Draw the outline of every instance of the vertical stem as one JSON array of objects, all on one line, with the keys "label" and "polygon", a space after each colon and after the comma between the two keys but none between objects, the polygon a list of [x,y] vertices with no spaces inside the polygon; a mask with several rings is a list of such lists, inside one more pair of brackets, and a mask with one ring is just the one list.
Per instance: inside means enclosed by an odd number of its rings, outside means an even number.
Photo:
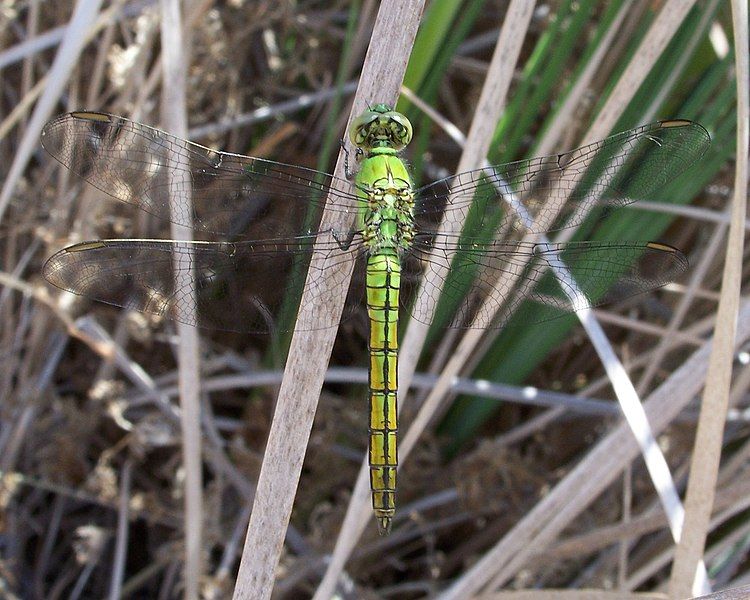
[{"label": "vertical stem", "polygon": [[736,69],[737,101],[737,154],[731,219],[712,351],[709,362],[686,495],[684,525],[676,550],[670,582],[670,598],[679,598],[701,594],[710,589],[702,576],[704,572],[696,569],[703,555],[710,522],[721,454],[733,365],[742,272],[744,229],[748,188],[748,158],[750,107],[748,49],[748,0],[733,0],[732,5]]},{"label": "vertical stem", "polygon": [[[313,287],[307,284],[301,302],[297,329],[294,333],[261,471],[234,595],[235,599],[259,599],[271,597],[274,575],[291,511],[313,418],[336,333],[335,326],[320,330],[320,324],[336,323],[340,319],[352,270],[351,261],[339,266],[330,264],[321,252],[319,259],[313,258],[308,273],[308,282],[314,279],[314,289],[326,291],[326,297],[333,300],[324,303],[311,301],[307,291]],[[423,0],[383,0],[380,6],[349,121],[370,102],[382,102],[395,104],[424,6]],[[321,231],[348,229],[351,223],[336,223],[336,211],[324,211],[321,223]],[[344,177],[344,153],[340,151],[335,173],[338,177]]]},{"label": "vertical stem", "polygon": [[[181,315],[178,330],[179,385],[181,409],[180,413],[185,479],[185,562],[184,566],[185,598],[198,600],[199,595],[199,582],[202,571],[201,558],[201,531],[203,519],[202,496],[200,390],[198,346],[199,342],[196,328],[182,323],[197,322],[194,303],[187,309],[192,315]],[[162,0],[162,37],[163,81],[161,115],[165,127],[181,137],[187,137],[186,80],[186,62],[182,20],[179,0]],[[188,251],[174,255],[175,289],[181,289],[183,293],[195,298],[195,283],[192,257]],[[178,185],[185,189],[190,189],[191,183],[187,168],[173,162],[179,159],[173,155],[168,162],[178,168],[169,170],[172,185]],[[170,198],[170,211],[185,215],[193,215],[190,198]],[[173,223],[171,234],[175,240],[192,240],[192,226],[179,226]],[[185,178],[181,183],[174,180],[180,177]]]}]

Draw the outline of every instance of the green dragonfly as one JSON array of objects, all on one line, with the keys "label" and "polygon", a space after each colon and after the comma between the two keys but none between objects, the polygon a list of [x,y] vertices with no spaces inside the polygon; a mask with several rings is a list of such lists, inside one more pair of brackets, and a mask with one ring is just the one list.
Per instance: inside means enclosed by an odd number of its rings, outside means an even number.
[{"label": "green dragonfly", "polygon": [[[451,308],[450,327],[501,328],[524,301],[532,301],[541,308],[529,322],[537,322],[600,304],[614,280],[625,281],[625,295],[658,288],[688,267],[684,255],[671,246],[653,242],[600,243],[588,242],[551,243],[543,234],[582,223],[591,212],[605,212],[646,197],[698,161],[710,142],[704,127],[686,120],[661,121],[626,131],[569,152],[461,173],[417,188],[399,154],[413,136],[408,118],[383,104],[372,106],[352,122],[348,135],[357,149],[357,174],[347,179],[298,166],[213,150],[124,118],[100,112],[75,112],[52,119],[42,130],[42,145],[59,162],[106,194],[162,219],[194,228],[196,240],[116,239],[82,242],[59,251],[43,266],[46,279],[59,288],[114,305],[160,315],[192,325],[227,331],[274,333],[295,328],[294,318],[283,319],[284,310],[297,306],[303,293],[309,302],[325,303],[333,300],[331,286],[320,283],[329,272],[309,273],[310,265],[351,265],[354,273],[342,319],[366,312],[369,323],[369,460],[373,507],[381,533],[389,532],[395,509],[397,457],[397,331],[400,307],[416,321],[433,324],[437,298]],[[332,212],[343,226],[321,228],[322,209]]]}]

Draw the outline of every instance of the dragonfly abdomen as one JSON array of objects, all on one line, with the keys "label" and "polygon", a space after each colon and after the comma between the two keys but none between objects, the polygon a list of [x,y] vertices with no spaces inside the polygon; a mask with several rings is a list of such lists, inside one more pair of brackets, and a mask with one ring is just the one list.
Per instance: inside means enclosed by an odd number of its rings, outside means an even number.
[{"label": "dragonfly abdomen", "polygon": [[396,249],[389,249],[368,257],[366,280],[367,309],[370,320],[370,338],[369,342],[370,360],[369,371],[370,425],[369,458],[372,501],[381,534],[389,533],[395,509],[395,496],[397,463],[397,354],[398,350],[397,331],[401,265]]},{"label": "dragonfly abdomen", "polygon": [[381,535],[389,533],[395,510],[395,498],[397,462],[397,332],[401,270],[399,254],[409,249],[416,234],[414,220],[414,193],[408,169],[397,153],[411,141],[412,129],[407,118],[384,104],[377,104],[353,121],[350,130],[350,139],[361,151],[363,157],[355,181],[355,187],[359,202],[358,228],[368,255],[366,278],[368,315],[370,320],[369,364],[369,389],[370,431],[369,450],[370,478],[373,507]]}]

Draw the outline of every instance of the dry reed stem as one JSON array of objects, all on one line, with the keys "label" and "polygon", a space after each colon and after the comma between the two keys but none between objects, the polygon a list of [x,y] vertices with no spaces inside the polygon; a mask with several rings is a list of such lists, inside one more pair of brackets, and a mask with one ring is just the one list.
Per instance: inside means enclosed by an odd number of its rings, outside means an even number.
[{"label": "dry reed stem", "polygon": [[[750,485],[746,479],[741,479],[735,484],[724,488],[718,493],[709,529],[714,530],[747,509],[750,504],[748,489]],[[676,544],[665,544],[666,540],[662,540],[655,545],[661,549],[656,555],[648,557],[647,562],[631,573],[623,581],[619,589],[630,590],[643,586],[649,579],[654,577],[673,560]],[[663,527],[665,523],[664,513],[657,505],[653,505],[631,524],[622,522],[619,526],[625,536],[622,541],[630,545],[629,537],[639,537]],[[746,525],[734,529],[730,534],[723,537],[714,544],[705,555],[714,565],[720,551],[724,554],[742,539]],[[687,464],[676,469],[680,482],[686,478],[683,473],[687,471]],[[632,561],[637,564],[641,563],[637,553]],[[640,527],[648,526],[648,531],[637,532]],[[613,531],[615,528],[604,528]],[[574,550],[571,546],[567,550]]]},{"label": "dry reed stem", "polygon": [[632,5],[624,1],[619,11],[601,42],[597,47],[594,53],[557,112],[556,118],[552,125],[545,133],[537,149],[537,154],[542,157],[553,153],[566,128],[571,122],[575,122],[575,112],[584,100],[585,95],[589,89],[594,77],[601,67],[608,52],[620,33],[622,24]]},{"label": "dry reed stem", "polygon": [[594,122],[583,137],[580,144],[586,144],[602,138],[609,134],[624,110],[643,82],[695,3],[695,0],[668,0],[664,5],[621,76]]},{"label": "dry reed stem", "polygon": [[[202,575],[202,548],[203,502],[199,340],[197,328],[181,322],[177,324],[177,344],[180,397],[180,420],[185,481],[185,560],[184,565],[185,599],[198,600],[200,579]],[[185,40],[179,0],[161,0],[161,24],[162,70],[161,113],[164,126],[179,137],[187,137],[186,70],[189,59],[189,47]],[[196,294],[192,255],[180,254],[173,257],[175,270],[175,289],[186,290],[194,299]],[[170,210],[172,214],[193,215],[190,197],[170,197]],[[192,227],[174,223],[170,224],[172,238],[180,241],[193,239]],[[181,189],[190,189],[191,181],[187,165],[172,171],[172,178],[182,177]],[[196,301],[192,301],[182,318],[190,322],[197,322]],[[169,156],[170,161],[180,161],[179,156]]]},{"label": "dry reed stem", "polygon": [[[506,103],[507,94],[513,79],[516,65],[533,12],[533,7],[531,3],[516,0],[509,5],[481,94],[459,163],[456,169],[458,173],[479,168],[485,162],[496,124],[499,120]],[[429,328],[422,323],[415,321],[409,325],[400,353],[399,366],[399,380],[404,389],[408,389]],[[424,277],[436,290],[441,288],[440,274],[435,272],[432,267],[427,269]],[[464,223],[451,223],[446,222],[441,224],[441,231],[458,235]],[[416,295],[423,295],[423,290],[427,284],[422,282]],[[434,311],[437,300],[434,298],[430,300],[431,311]]]},{"label": "dry reed stem", "polygon": [[122,584],[128,548],[130,511],[129,510],[132,480],[133,460],[127,458],[120,473],[117,529],[111,581],[109,595],[109,600],[119,600],[122,596]]},{"label": "dry reed stem", "polygon": [[669,74],[664,81],[659,92],[650,103],[648,108],[644,111],[643,120],[647,122],[660,118],[658,112],[662,107],[667,99],[669,91],[673,89],[676,83],[681,76],[684,70],[706,32],[711,26],[715,17],[715,10],[720,0],[710,0],[702,9],[703,14],[699,23],[693,31],[689,41],[686,45],[684,51],[671,69]]},{"label": "dry reed stem", "polygon": [[0,284],[8,288],[15,289],[24,294],[35,299],[49,308],[65,327],[68,334],[84,343],[94,352],[107,360],[112,360],[115,351],[111,345],[103,343],[87,334],[78,325],[65,311],[61,310],[58,304],[44,288],[32,286],[12,276],[0,271]]},{"label": "dry reed stem", "polygon": [[732,5],[737,91],[737,152],[733,200],[721,290],[714,337],[716,341],[710,360],[694,448],[686,497],[685,527],[677,548],[670,580],[670,598],[679,598],[706,588],[707,584],[696,576],[696,565],[702,557],[708,530],[720,462],[734,357],[735,333],[741,288],[744,233],[748,187],[748,147],[750,143],[750,93],[748,89],[750,70],[748,63],[748,1],[733,0]]},{"label": "dry reed stem", "polygon": [[[290,515],[314,414],[337,328],[312,331],[312,324],[339,322],[351,275],[352,264],[337,268],[317,269],[322,265],[311,264],[307,277],[320,277],[321,272],[325,273],[323,285],[338,292],[329,296],[341,299],[338,303],[313,303],[303,291],[298,318],[302,331],[296,330],[292,338],[285,372],[261,470],[234,594],[234,599],[269,598],[273,586],[274,574]],[[349,119],[350,120],[373,100],[395,104],[423,9],[423,1],[399,2],[389,0],[381,3]],[[320,229],[327,230],[335,216],[324,210]],[[344,151],[338,157],[335,175],[344,176]]]}]

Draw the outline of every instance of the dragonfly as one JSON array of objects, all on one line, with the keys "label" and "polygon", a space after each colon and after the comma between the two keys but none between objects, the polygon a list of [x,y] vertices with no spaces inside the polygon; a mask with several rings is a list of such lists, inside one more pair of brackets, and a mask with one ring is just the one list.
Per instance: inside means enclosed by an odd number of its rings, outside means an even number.
[{"label": "dragonfly", "polygon": [[[551,242],[546,236],[647,197],[696,163],[709,145],[709,135],[701,125],[687,120],[665,120],[634,128],[565,153],[506,163],[449,176],[417,187],[401,154],[414,135],[408,118],[385,104],[375,104],[352,121],[348,135],[356,151],[356,173],[341,177],[295,165],[214,150],[134,121],[103,112],[78,111],[48,121],[42,132],[42,145],[57,161],[109,196],[163,220],[192,228],[194,240],[106,239],[83,242],[62,249],[46,261],[42,275],[58,288],[107,303],[210,329],[269,335],[301,328],[333,327],[359,313],[369,321],[369,458],[372,505],[381,535],[390,531],[396,508],[398,319],[463,328],[503,328],[524,301],[540,308],[524,321],[538,322],[601,304],[614,281],[624,282],[619,295],[640,293],[667,284],[687,268],[687,259],[677,248],[658,242]],[[301,298],[317,303],[334,302],[342,292],[323,281],[347,270],[354,272],[340,322],[302,325],[293,318]],[[434,308],[438,300],[450,308],[451,318],[439,320]],[[335,218],[321,219],[324,210]]]}]

